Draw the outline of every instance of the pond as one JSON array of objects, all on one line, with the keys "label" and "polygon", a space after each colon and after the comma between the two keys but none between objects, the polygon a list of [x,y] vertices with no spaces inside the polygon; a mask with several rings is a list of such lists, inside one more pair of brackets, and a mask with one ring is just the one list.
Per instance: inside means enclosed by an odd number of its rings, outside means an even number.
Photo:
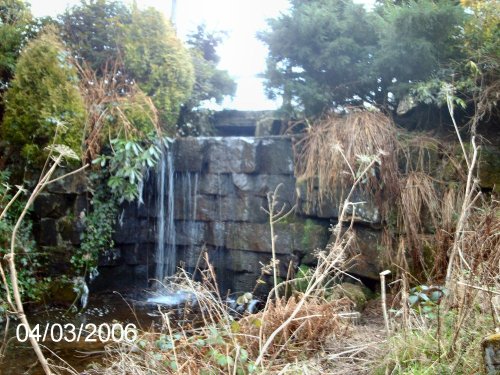
[{"label": "pond", "polygon": [[[182,319],[185,313],[181,305],[189,294],[182,292],[176,292],[159,295],[153,295],[147,291],[133,291],[125,294],[109,293],[94,294],[89,299],[88,305],[84,312],[78,313],[70,313],[65,309],[50,307],[36,308],[27,315],[32,328],[38,327],[34,333],[40,335],[37,340],[44,348],[45,355],[54,363],[66,362],[77,372],[84,372],[93,363],[102,363],[105,357],[105,345],[112,343],[113,338],[118,341],[126,338],[122,334],[128,334],[127,339],[132,339],[137,332],[134,328],[140,330],[159,330],[161,326],[161,313],[172,312],[174,319]],[[38,363],[29,341],[22,342],[26,337],[26,331],[24,327],[19,325],[19,321],[11,319],[9,329],[6,333],[4,324],[0,329],[2,340],[6,347],[5,355],[0,364],[0,374],[7,375],[15,375],[24,374],[35,375],[44,374]]]}]

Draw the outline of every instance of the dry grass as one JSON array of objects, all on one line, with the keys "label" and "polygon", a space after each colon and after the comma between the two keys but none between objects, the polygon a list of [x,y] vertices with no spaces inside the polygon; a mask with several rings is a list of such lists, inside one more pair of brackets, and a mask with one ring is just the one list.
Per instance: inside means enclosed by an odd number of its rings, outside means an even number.
[{"label": "dry grass", "polygon": [[147,117],[151,126],[161,136],[161,130],[157,115],[157,111],[151,99],[144,94],[138,86],[126,80],[121,73],[124,68],[120,61],[106,64],[101,76],[97,76],[95,72],[85,64],[81,65],[75,61],[80,77],[80,90],[84,97],[87,113],[84,136],[85,152],[83,160],[90,161],[99,155],[102,147],[109,138],[115,138],[119,136],[126,138],[144,136],[142,132],[134,122],[132,111],[136,112],[140,111],[142,116]]},{"label": "dry grass", "polygon": [[397,170],[396,151],[397,147],[396,128],[391,119],[379,112],[371,112],[354,110],[345,116],[330,114],[308,128],[306,136],[296,144],[296,172],[298,179],[307,181],[309,193],[318,185],[319,200],[335,197],[338,186],[342,186],[345,190],[349,190],[353,182],[354,172],[369,163],[373,157],[378,156],[377,162],[359,187],[371,195],[380,195],[383,187],[390,196],[397,191]]},{"label": "dry grass", "polygon": [[[337,339],[348,334],[349,326],[341,317],[342,313],[349,312],[353,307],[353,302],[346,298],[330,301],[315,297],[311,297],[304,305],[286,328],[273,340],[273,344],[268,351],[269,356],[274,359],[281,353],[280,359],[286,361],[292,358],[299,357],[303,359],[309,357],[308,353],[312,353],[321,347],[326,338],[333,336]],[[288,299],[271,300],[266,309],[256,314],[243,318],[240,322],[243,331],[253,337],[261,337],[264,342],[283,322],[287,320],[296,307],[300,297],[295,296]],[[246,339],[246,346],[251,353],[258,354],[259,350],[259,341]]]},{"label": "dry grass", "polygon": [[430,277],[425,260],[424,247],[432,247],[429,243],[428,238],[425,234],[438,228],[440,219],[440,209],[441,203],[432,180],[427,174],[420,172],[411,172],[402,180],[400,211],[406,244],[412,260],[415,271],[421,270]]},{"label": "dry grass", "polygon": [[[108,358],[104,367],[97,368],[91,373],[98,374],[198,374],[202,373],[219,374],[246,374],[258,371],[254,364],[264,341],[289,318],[296,308],[298,300],[294,298],[269,301],[264,311],[235,320],[230,309],[220,298],[214,286],[213,270],[203,271],[204,282],[195,282],[183,272],[176,280],[177,286],[192,293],[193,297],[186,310],[190,310],[189,305],[196,309],[199,319],[198,324],[193,323],[192,316],[176,320],[172,319],[167,312],[163,314],[163,327],[157,332],[151,331],[142,333],[140,338],[131,344],[122,344],[108,347]],[[340,318],[339,314],[350,309],[353,303],[346,299],[329,302],[311,297],[303,306],[300,311],[273,342],[259,371],[264,368],[283,369],[299,358],[303,361],[315,355],[327,337],[334,335],[338,337],[344,336],[350,331],[348,322]]]}]

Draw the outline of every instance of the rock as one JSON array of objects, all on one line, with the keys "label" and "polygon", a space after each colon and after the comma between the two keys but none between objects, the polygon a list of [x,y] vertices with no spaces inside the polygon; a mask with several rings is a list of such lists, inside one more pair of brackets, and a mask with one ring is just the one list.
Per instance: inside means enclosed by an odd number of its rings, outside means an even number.
[{"label": "rock", "polygon": [[38,229],[36,238],[38,244],[42,246],[58,246],[58,233],[56,224],[56,220],[51,218],[43,218],[39,220],[37,227]]},{"label": "rock", "polygon": [[123,259],[126,264],[130,265],[147,264],[149,258],[153,256],[155,249],[155,244],[135,244],[133,245],[121,245],[120,247]]},{"label": "rock", "polygon": [[81,242],[80,236],[83,229],[83,225],[77,221],[80,220],[74,220],[69,216],[64,216],[60,219],[56,221],[56,230],[60,235],[62,240],[69,242],[74,245],[79,245]]},{"label": "rock", "polygon": [[492,147],[482,146],[480,152],[478,172],[479,175],[480,185],[483,188],[492,189],[495,193],[500,193],[500,151],[496,148]]},{"label": "rock", "polygon": [[251,137],[231,137],[229,138],[212,138],[210,144],[208,152],[208,169],[209,173],[252,173],[257,171],[257,162],[256,158],[257,148],[257,141]]},{"label": "rock", "polygon": [[290,208],[294,205],[296,200],[295,187],[295,179],[293,175],[288,175],[248,174],[232,174],[232,180],[236,188],[240,191],[266,197],[269,192],[273,193],[278,185],[281,185],[278,191],[279,202],[286,203]]},{"label": "rock", "polygon": [[48,299],[52,303],[58,305],[69,306],[78,300],[78,293],[75,289],[74,285],[71,281],[64,279],[54,279],[50,284],[48,288]]},{"label": "rock", "polygon": [[[82,194],[89,191],[89,182],[86,174],[84,171],[71,175],[70,175],[47,186],[46,191],[50,193],[65,194]],[[69,171],[61,169],[54,174],[53,179],[59,176],[69,172]]]},{"label": "rock", "polygon": [[198,192],[201,194],[224,196],[234,193],[234,188],[232,185],[232,181],[231,174],[223,174],[203,173],[200,177],[198,188]]},{"label": "rock", "polygon": [[[299,183],[298,188],[299,202],[298,211],[304,215],[321,218],[337,219],[339,215],[339,209],[343,201],[343,194],[348,194],[339,187],[334,197],[326,197],[320,201],[317,187],[311,192],[307,192],[307,188],[305,183]],[[350,200],[354,205],[349,205],[346,211],[346,218],[350,218],[354,211],[354,222],[368,224],[380,225],[381,217],[379,211],[374,199],[360,189],[356,189],[352,195]]]},{"label": "rock", "polygon": [[227,136],[254,136],[256,129],[256,124],[260,119],[272,117],[274,111],[248,111],[226,110],[215,112],[214,119],[214,124],[217,134]]},{"label": "rock", "polygon": [[278,231],[292,230],[293,236],[292,250],[304,254],[311,253],[317,249],[324,249],[328,242],[329,235],[328,224],[310,219],[300,220],[296,220],[296,221],[287,226],[286,224],[278,224]]},{"label": "rock", "polygon": [[291,140],[287,138],[264,138],[260,140],[257,152],[258,156],[259,172],[263,174],[294,174],[294,161]]},{"label": "rock", "polygon": [[36,216],[42,218],[59,218],[67,214],[72,206],[72,201],[74,201],[74,196],[72,195],[51,194],[45,193],[41,193],[37,198],[34,203],[34,211]]},{"label": "rock", "polygon": [[357,311],[362,311],[367,303],[367,297],[361,285],[349,283],[341,283],[333,287],[332,294],[327,299],[332,300],[340,299],[346,297],[350,299],[354,304]]},{"label": "rock", "polygon": [[123,225],[118,224],[116,228],[113,237],[114,242],[121,245],[126,244],[135,244],[154,243],[156,238],[155,228],[153,223],[145,219],[129,218],[123,221]]},{"label": "rock", "polygon": [[[231,249],[270,253],[271,251],[271,238],[269,224],[243,223],[227,223],[226,228],[226,234],[225,243],[227,248]],[[288,231],[277,232],[276,245],[276,254],[290,254],[292,246],[292,233]]]},{"label": "rock", "polygon": [[266,117],[256,122],[255,136],[258,137],[276,135],[280,135],[280,130],[282,126],[282,122],[280,119],[276,119],[271,117]]},{"label": "rock", "polygon": [[208,227],[207,235],[205,239],[206,243],[213,246],[217,247],[221,247],[225,246],[226,223],[218,221],[209,222]]},{"label": "rock", "polygon": [[206,222],[186,221],[187,222],[180,221],[182,222],[177,222],[175,226],[176,230],[176,240],[175,238],[176,245],[198,245],[203,244],[206,237],[207,237],[206,233],[208,229],[208,225]]},{"label": "rock", "polygon": [[485,366],[486,374],[491,375],[500,374],[500,333],[496,333],[486,337],[482,342],[482,346]]},{"label": "rock", "polygon": [[263,198],[249,195],[244,195],[240,196],[223,197],[215,202],[215,207],[219,212],[218,218],[222,221],[253,222],[254,223],[265,222],[268,220],[267,215],[260,207],[266,207],[266,203]]},{"label": "rock", "polygon": [[[357,227],[354,229],[356,238],[354,244],[348,251],[351,261],[348,261],[346,265],[347,271],[349,273],[375,280],[379,280],[379,274],[384,268],[383,260],[381,256],[383,252],[381,247],[382,245],[382,233],[379,231],[369,229],[365,227]],[[334,236],[332,235],[330,242],[334,241]]]},{"label": "rock", "polygon": [[176,140],[173,145],[174,163],[174,170],[177,172],[202,172],[205,162],[206,149],[208,145],[207,138],[188,137],[186,138],[181,138]]}]

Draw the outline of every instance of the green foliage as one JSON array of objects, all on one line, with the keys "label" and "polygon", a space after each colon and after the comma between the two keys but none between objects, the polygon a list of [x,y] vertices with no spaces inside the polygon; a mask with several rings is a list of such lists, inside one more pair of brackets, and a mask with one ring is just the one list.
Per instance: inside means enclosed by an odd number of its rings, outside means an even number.
[{"label": "green foliage", "polygon": [[[460,317],[456,311],[452,310],[443,314],[441,322],[430,326],[411,329],[403,332],[394,334],[384,346],[381,351],[387,354],[378,361],[378,365],[372,373],[377,374],[395,373],[404,375],[425,374],[441,374],[445,375],[464,374],[478,374],[483,373],[483,363],[481,345],[481,341],[490,331],[495,326],[490,315],[473,312],[460,323]],[[455,335],[457,326],[461,326],[459,333]]]},{"label": "green foliage", "polygon": [[130,83],[136,83],[153,101],[158,110],[161,124],[168,134],[173,135],[181,104],[190,96],[194,81],[193,68],[190,55],[175,34],[174,30],[163,17],[161,13],[153,8],[141,10],[136,6],[128,7],[119,2],[104,0],[83,0],[80,4],[70,9],[59,18],[63,38],[74,52],[79,62],[87,64],[97,73],[97,77],[103,77],[111,64],[123,61],[124,67],[114,72],[115,78]]},{"label": "green foliage", "polygon": [[160,148],[154,143],[150,142],[144,147],[138,142],[130,140],[118,139],[110,140],[113,151],[111,155],[102,155],[93,161],[98,164],[108,172],[107,185],[113,194],[120,203],[124,201],[132,201],[139,197],[139,191],[138,187],[144,177],[144,173],[147,168],[151,168],[155,166],[159,159],[161,154]]},{"label": "green foliage", "polygon": [[[202,360],[208,364],[204,369],[200,369],[200,374],[209,374],[205,368],[215,368],[219,371],[225,372],[229,368],[237,374],[250,374],[255,373],[256,369],[254,362],[250,359],[248,351],[244,348],[235,346],[232,335],[219,327],[213,326],[209,326],[207,329],[207,336],[195,335],[187,337],[178,333],[171,335],[161,334],[150,349],[154,351],[153,358],[171,370],[176,370],[177,363],[173,351],[174,347],[178,349],[184,346],[193,346],[195,351],[204,356]],[[139,340],[138,345],[145,349],[148,347],[148,343],[143,340]],[[232,326],[236,333],[239,329],[239,323],[234,320]]]},{"label": "green foliage", "polygon": [[77,85],[78,81],[75,69],[68,61],[68,57],[59,40],[52,29],[48,29],[35,40],[31,41],[22,54],[16,67],[15,76],[5,98],[5,115],[2,129],[2,137],[9,143],[9,152],[20,153],[23,161],[39,165],[44,162],[47,154],[43,149],[51,143],[66,144],[79,154],[81,147],[84,119],[85,117],[83,103]]},{"label": "green foliage", "polygon": [[[41,298],[51,280],[51,278],[42,274],[44,259],[43,254],[37,253],[35,243],[32,237],[32,223],[28,220],[24,220],[19,228],[16,241],[16,263],[18,272],[19,286],[21,297],[26,300],[37,301]],[[25,201],[20,197],[10,208],[5,215],[0,221],[0,258],[10,251],[11,238],[13,229],[18,216],[23,208]],[[15,193],[15,188],[8,183],[11,174],[7,171],[0,171],[0,214],[12,198]],[[5,295],[5,286],[1,282],[0,297],[0,308],[6,302]],[[10,281],[8,278],[8,287],[11,288]]]},{"label": "green foliage", "polygon": [[181,109],[179,124],[179,131],[180,135],[194,135],[209,134],[211,125],[210,120],[211,111],[203,107],[202,105],[211,101],[216,103],[221,104],[225,96],[230,96],[234,95],[236,88],[236,82],[229,76],[228,71],[217,69],[217,64],[220,60],[215,50],[222,40],[222,34],[215,32],[207,32],[206,27],[203,25],[198,27],[196,32],[188,36],[187,44],[190,46],[190,53],[193,61],[195,80],[194,89],[190,97],[184,103]]},{"label": "green foliage", "polygon": [[193,68],[189,54],[177,37],[173,28],[169,25],[160,12],[152,8],[141,11],[135,6],[131,10],[131,23],[127,25],[123,43],[123,57],[128,74],[153,101],[159,112],[160,122],[168,134],[173,134],[178,117],[181,104],[190,96],[194,81]]},{"label": "green foliage", "polygon": [[103,154],[94,160],[94,164],[98,164],[102,169],[91,174],[91,180],[95,187],[91,201],[92,209],[83,219],[85,229],[81,236],[81,245],[72,256],[71,261],[77,273],[83,275],[88,273],[93,274],[97,268],[99,254],[111,249],[114,245],[112,237],[114,232],[119,206],[123,201],[133,201],[139,197],[139,185],[143,183],[145,169],[154,167],[160,158],[160,149],[151,139],[143,145],[136,141],[120,139],[111,139],[111,145],[112,151],[111,155]]},{"label": "green foliage", "polygon": [[91,178],[97,188],[94,190],[91,204],[93,209],[82,219],[85,229],[81,235],[81,244],[79,248],[76,248],[75,253],[72,255],[71,262],[77,274],[82,275],[93,274],[97,268],[99,254],[107,250],[111,249],[114,245],[112,237],[113,235],[118,212],[118,197],[111,192],[111,190],[102,179],[103,175],[100,173],[94,173]]},{"label": "green foliage", "polygon": [[428,318],[433,319],[437,318],[437,311],[440,302],[443,297],[448,294],[446,288],[442,287],[430,287],[426,285],[420,285],[410,289],[410,294],[408,298],[409,303],[412,308],[416,309],[419,313]]},{"label": "green foliage", "polygon": [[118,59],[120,54],[120,46],[119,42],[123,39],[124,28],[126,24],[130,23],[130,11],[122,2],[105,0],[81,0],[81,3],[70,8],[63,14],[59,18],[59,26],[62,38],[73,52],[80,63],[86,62],[100,77],[107,63]]},{"label": "green foliage", "polygon": [[412,83],[428,79],[439,70],[449,66],[451,62],[461,57],[460,47],[462,43],[460,33],[465,16],[463,10],[455,1],[449,0],[437,2],[433,0],[410,0],[398,5],[392,5],[388,4],[378,9],[380,16],[378,30],[380,35],[379,47],[375,56],[374,63],[377,75],[380,79],[380,85],[384,92],[391,91],[398,99],[407,94]]},{"label": "green foliage", "polygon": [[371,71],[372,57],[377,47],[377,31],[373,16],[365,11],[362,5],[354,4],[352,0],[344,1],[318,0],[306,1],[292,0],[290,12],[268,21],[270,31],[259,33],[259,38],[270,47],[265,76],[267,91],[271,98],[281,94],[286,102],[294,101],[309,114],[319,114],[324,109],[347,103],[357,104],[367,97],[372,98],[377,92],[372,92],[376,78]]},{"label": "green foliage", "polygon": [[270,31],[262,32],[259,36],[269,47],[269,54],[265,76],[269,96],[282,95],[285,107],[295,104],[308,115],[320,115],[324,110],[346,105],[358,105],[364,102],[392,107],[409,92],[410,84],[431,78],[439,69],[450,65],[453,60],[461,56],[461,29],[465,17],[463,10],[456,1],[438,1],[431,0],[388,2],[381,3],[371,12],[367,12],[362,5],[355,5],[352,1],[314,0],[310,1],[291,1],[291,12],[269,21]]},{"label": "green foliage", "polygon": [[32,19],[31,13],[25,2],[20,0],[0,0],[0,39],[2,42],[0,45],[0,90],[3,91],[7,86],[14,74],[15,66],[20,52],[25,40],[25,32]]}]

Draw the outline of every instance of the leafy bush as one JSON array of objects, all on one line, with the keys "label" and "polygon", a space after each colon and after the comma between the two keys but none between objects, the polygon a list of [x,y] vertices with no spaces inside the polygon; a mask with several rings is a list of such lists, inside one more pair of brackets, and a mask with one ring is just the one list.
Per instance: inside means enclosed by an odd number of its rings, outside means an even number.
[{"label": "leafy bush", "polygon": [[[51,278],[43,275],[42,272],[44,260],[43,254],[37,252],[35,246],[36,245],[32,237],[32,223],[28,220],[24,220],[18,232],[16,251],[17,255],[16,259],[21,296],[27,300],[36,301],[40,299],[45,291],[47,285],[51,280]],[[23,207],[23,201],[17,200],[0,220],[0,258],[3,259],[4,255],[10,251],[10,242],[15,221]],[[0,215],[13,196],[15,187],[8,185],[10,172],[6,171],[0,171]],[[0,308],[6,302],[3,288],[7,287],[2,282],[3,287],[0,291]],[[10,281],[8,279],[8,287],[11,288]]]},{"label": "leafy bush", "polygon": [[68,61],[68,56],[53,29],[49,28],[36,39],[30,42],[22,54],[16,67],[15,76],[5,98],[5,115],[2,127],[2,136],[8,143],[10,155],[19,151],[24,162],[40,165],[44,162],[47,154],[43,149],[51,143],[60,144],[65,144],[79,154],[81,149],[84,121],[85,117],[83,101],[78,89],[78,80],[75,68]]}]

